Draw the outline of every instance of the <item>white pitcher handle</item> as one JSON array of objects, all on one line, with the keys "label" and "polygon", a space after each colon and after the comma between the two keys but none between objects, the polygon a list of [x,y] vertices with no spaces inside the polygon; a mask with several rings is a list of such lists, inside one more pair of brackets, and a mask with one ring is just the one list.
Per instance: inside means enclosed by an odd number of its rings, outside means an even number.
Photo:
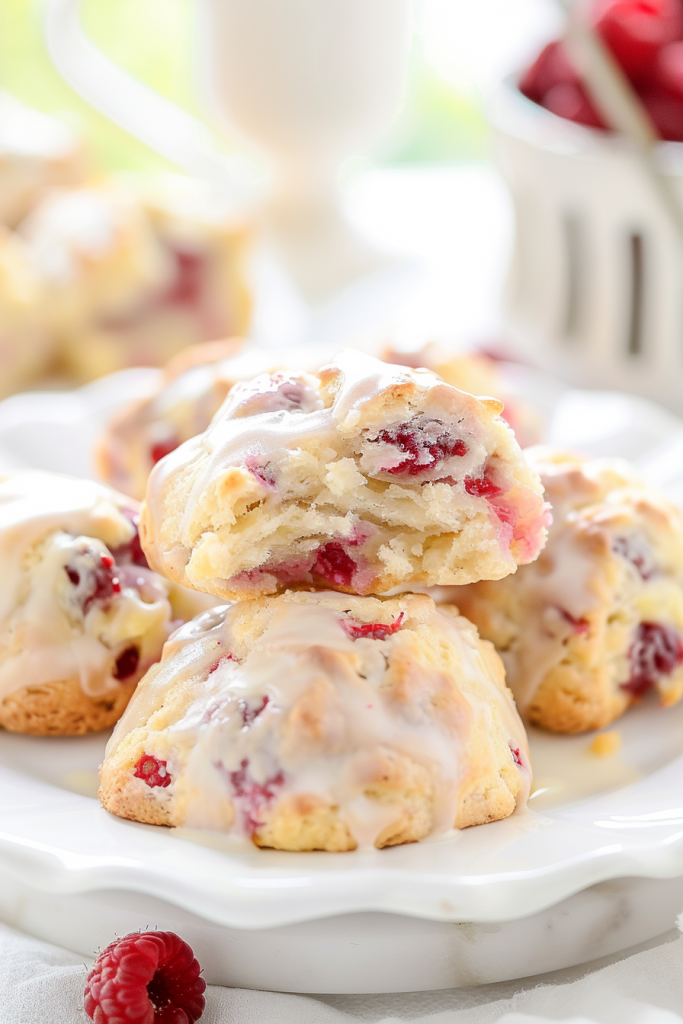
[{"label": "white pitcher handle", "polygon": [[70,86],[93,107],[119,126],[183,170],[206,181],[234,200],[247,202],[249,190],[244,178],[214,146],[207,128],[200,121],[123,70],[94,46],[83,31],[78,14],[80,0],[49,0],[44,25],[46,44],[53,63]]}]

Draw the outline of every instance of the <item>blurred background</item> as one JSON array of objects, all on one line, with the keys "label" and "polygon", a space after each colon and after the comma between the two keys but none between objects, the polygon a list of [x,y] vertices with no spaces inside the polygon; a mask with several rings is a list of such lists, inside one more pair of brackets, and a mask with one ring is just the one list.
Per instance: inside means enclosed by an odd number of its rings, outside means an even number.
[{"label": "blurred background", "polygon": [[[43,383],[88,381],[130,366],[161,366],[188,345],[236,334],[267,350],[310,344],[322,351],[384,337],[399,354],[437,342],[453,353],[472,350],[527,362],[572,384],[640,393],[682,411],[683,308],[678,300],[683,257],[683,0],[593,0],[574,6],[549,0],[347,0],[254,1],[218,0],[4,0],[0,7],[0,372],[2,394]],[[566,24],[565,7],[585,13]]]},{"label": "blurred background", "polygon": [[[379,165],[441,164],[456,161],[479,161],[487,158],[488,132],[483,99],[495,81],[528,59],[555,32],[562,21],[553,0],[417,0],[414,11],[415,28],[405,100],[400,118],[366,158]],[[4,0],[0,8],[0,86],[37,109],[77,118],[84,128],[99,165],[114,170],[157,170],[170,165],[99,115],[73,92],[53,67],[44,44],[42,21],[45,9],[42,0]],[[201,114],[193,85],[192,54],[188,41],[194,30],[192,0],[85,0],[81,7],[84,26],[96,45],[131,73],[197,116]]]}]

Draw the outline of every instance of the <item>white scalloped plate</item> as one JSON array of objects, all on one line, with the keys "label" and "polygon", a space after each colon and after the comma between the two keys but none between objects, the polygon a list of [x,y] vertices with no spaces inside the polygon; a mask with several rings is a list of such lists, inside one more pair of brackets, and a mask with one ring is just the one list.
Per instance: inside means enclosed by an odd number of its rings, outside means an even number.
[{"label": "white scalloped plate", "polygon": [[[647,701],[618,723],[624,741],[620,754],[602,760],[588,752],[590,737],[531,736],[537,786],[528,811],[509,819],[405,847],[340,854],[294,854],[246,849],[226,837],[133,824],[107,815],[94,798],[96,770],[106,740],[101,736],[73,739],[42,739],[0,733],[0,867],[39,891],[57,893],[128,890],[163,899],[220,925],[242,929],[265,929],[352,912],[383,911],[439,921],[502,922],[528,916],[598,882],[624,877],[671,878],[683,875],[683,705],[666,711]],[[32,465],[75,473],[89,473],[89,451],[102,418],[124,399],[145,393],[157,371],[133,370],[112,376],[77,392],[18,395],[0,404],[0,467]],[[636,454],[647,464],[648,451],[677,438],[682,422],[648,402],[610,393],[571,392],[532,375],[518,382],[520,389],[555,396],[548,436],[562,444],[581,422],[581,445],[594,453]]]}]

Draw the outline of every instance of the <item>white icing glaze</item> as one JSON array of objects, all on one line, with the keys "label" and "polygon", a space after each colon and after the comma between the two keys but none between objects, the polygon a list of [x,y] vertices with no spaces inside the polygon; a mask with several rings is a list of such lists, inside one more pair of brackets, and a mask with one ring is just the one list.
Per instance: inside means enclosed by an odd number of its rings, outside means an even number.
[{"label": "white icing glaze", "polygon": [[[232,797],[236,810],[233,832],[250,835],[245,808],[236,789],[239,772],[246,769],[250,782],[272,789],[273,803],[296,794],[318,795],[336,806],[360,846],[371,846],[381,831],[396,819],[397,809],[366,798],[363,791],[377,769],[377,759],[389,751],[404,755],[428,769],[433,787],[433,833],[452,829],[461,786],[472,779],[468,743],[484,744],[491,731],[492,706],[498,709],[512,749],[518,749],[524,766],[518,806],[526,801],[531,776],[526,734],[512,702],[495,683],[484,666],[474,630],[435,610],[429,622],[455,650],[462,670],[457,683],[464,685],[457,711],[457,729],[439,718],[430,702],[415,696],[404,702],[392,700],[390,690],[382,690],[388,660],[399,633],[382,640],[365,637],[353,641],[341,626],[341,612],[333,607],[282,601],[268,627],[242,663],[226,658],[231,651],[231,606],[224,606],[179,629],[168,643],[174,657],[166,657],[159,670],[143,681],[109,742],[108,756],[129,732],[144,726],[174,686],[192,687],[192,698],[181,717],[168,726],[167,739],[171,753],[175,742],[191,750],[184,770],[183,791],[189,794],[183,826],[220,829],[219,804]],[[300,700],[303,709],[318,686],[325,692],[325,712],[321,723],[324,739],[305,748],[283,724]],[[485,685],[485,699],[469,692],[466,683],[475,678]],[[425,694],[431,683],[425,668]]]},{"label": "white icing glaze", "polygon": [[78,677],[84,692],[94,696],[120,684],[111,675],[116,652],[131,638],[140,638],[140,668],[144,668],[152,661],[150,645],[155,655],[172,627],[166,584],[148,570],[125,566],[120,573],[121,592],[115,594],[106,608],[94,601],[85,612],[78,600],[78,589],[70,580],[65,569],[76,559],[109,557],[109,550],[124,546],[135,536],[135,527],[121,509],[136,511],[136,503],[103,485],[49,473],[27,472],[0,481],[0,562],[3,584],[0,594],[0,700],[18,688]]},{"label": "white icing glaze", "polygon": [[[163,494],[169,479],[201,461],[203,465],[197,475],[180,524],[179,535],[186,535],[200,497],[227,466],[242,466],[251,458],[277,461],[287,451],[295,450],[312,437],[321,449],[328,443],[332,455],[341,438],[360,433],[362,411],[374,400],[396,386],[412,382],[420,388],[419,404],[426,415],[449,420],[448,430],[457,429],[467,440],[467,457],[448,460],[443,464],[443,472],[448,475],[450,462],[459,464],[460,476],[482,473],[487,451],[481,441],[488,428],[475,421],[476,398],[460,393],[464,401],[462,413],[454,416],[453,395],[459,393],[430,371],[390,365],[360,351],[344,350],[329,365],[339,371],[333,402],[326,408],[319,408],[311,395],[300,409],[284,409],[276,401],[270,410],[246,415],[242,404],[245,390],[241,384],[233,388],[207,430],[178,447],[155,466],[149,478],[146,498],[153,526],[146,538],[147,553],[153,565],[163,566],[168,557],[186,563],[190,553],[177,550],[165,555],[157,541],[164,512]],[[461,483],[458,498],[474,508],[486,499],[465,495]],[[312,388],[314,379],[305,374],[294,374],[307,392]],[[512,531],[500,526],[501,543],[510,541]],[[377,420],[368,428],[384,426],[384,421]]]}]

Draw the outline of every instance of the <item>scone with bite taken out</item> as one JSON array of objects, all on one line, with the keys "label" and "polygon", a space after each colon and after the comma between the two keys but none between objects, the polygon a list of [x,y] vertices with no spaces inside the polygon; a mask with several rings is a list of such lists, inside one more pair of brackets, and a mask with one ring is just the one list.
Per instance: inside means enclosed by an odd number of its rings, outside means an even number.
[{"label": "scone with bite taken out", "polygon": [[237,599],[275,593],[297,586],[323,586],[361,595],[383,593],[396,586],[454,584],[503,577],[537,556],[545,541],[547,512],[538,475],[527,464],[510,429],[500,417],[501,402],[477,398],[446,384],[429,371],[391,365],[349,349],[316,374],[286,370],[235,385],[206,431],[163,458],[152,471],[141,517],[141,540],[152,567],[177,582],[224,598]]},{"label": "scone with bite taken out", "polygon": [[522,567],[515,576],[495,583],[483,582],[445,592],[477,626],[481,634],[494,642],[506,665],[508,681],[522,713],[535,724],[554,731],[571,733],[600,728],[612,722],[653,687],[665,706],[677,702],[683,694],[683,517],[671,501],[648,485],[625,462],[615,459],[592,459],[539,446],[526,452],[530,462],[539,472],[552,506],[553,523],[546,548],[534,564]]},{"label": "scone with bite taken out", "polygon": [[248,838],[257,846],[288,850],[348,851],[363,846],[382,847],[420,840],[424,836],[504,818],[526,800],[530,783],[530,765],[524,729],[505,685],[503,667],[494,650],[454,608],[437,607],[427,595],[406,595],[389,599],[353,597],[325,590],[317,593],[295,592],[218,607],[185,625],[166,643],[162,661],[148,672],[111,738],[101,770],[100,800],[110,812],[141,822],[214,830]]},{"label": "scone with bite taken out", "polygon": [[73,735],[108,728],[121,716],[141,676],[160,657],[163,644],[174,628],[206,605],[202,596],[184,592],[149,569],[139,544],[137,503],[103,485],[45,472],[27,472],[0,479],[0,559],[2,582],[0,593],[0,726],[12,731],[42,735]]}]

